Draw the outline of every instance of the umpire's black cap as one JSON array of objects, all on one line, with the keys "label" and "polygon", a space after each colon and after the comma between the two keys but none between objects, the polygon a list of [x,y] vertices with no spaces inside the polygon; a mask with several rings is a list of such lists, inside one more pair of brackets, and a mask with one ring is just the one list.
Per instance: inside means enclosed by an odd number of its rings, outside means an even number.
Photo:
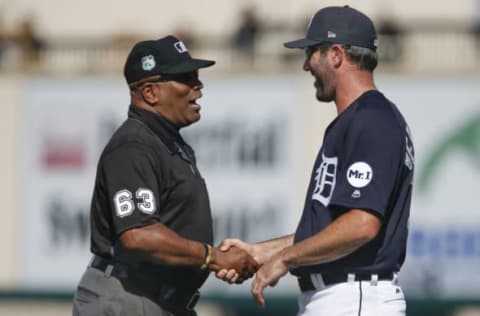
[{"label": "umpire's black cap", "polygon": [[190,72],[202,68],[212,66],[216,62],[211,60],[195,59],[191,57],[185,44],[174,36],[170,35],[156,40],[150,40],[138,42],[134,45],[127,58],[124,68],[124,75],[128,84],[156,75],[169,74],[176,74]]},{"label": "umpire's black cap", "polygon": [[333,6],[321,9],[313,15],[308,26],[306,37],[301,39],[284,43],[284,46],[288,48],[304,48],[327,42],[357,46],[368,48],[375,50],[377,46],[377,37],[374,25],[370,18],[364,14],[348,6]]}]

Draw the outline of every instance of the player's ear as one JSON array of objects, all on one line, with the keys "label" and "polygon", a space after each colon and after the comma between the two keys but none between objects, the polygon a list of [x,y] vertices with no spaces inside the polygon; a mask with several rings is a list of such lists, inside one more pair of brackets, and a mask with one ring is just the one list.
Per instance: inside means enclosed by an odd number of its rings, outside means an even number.
[{"label": "player's ear", "polygon": [[345,52],[341,46],[337,44],[334,45],[329,49],[331,62],[333,67],[337,68],[340,67],[340,66],[344,60],[345,56]]}]

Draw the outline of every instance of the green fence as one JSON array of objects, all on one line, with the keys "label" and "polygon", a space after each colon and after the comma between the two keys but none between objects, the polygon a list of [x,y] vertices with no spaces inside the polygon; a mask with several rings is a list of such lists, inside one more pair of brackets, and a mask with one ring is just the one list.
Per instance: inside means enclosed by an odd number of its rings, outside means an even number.
[{"label": "green fence", "polygon": [[[226,310],[229,316],[289,316],[296,315],[297,309],[296,297],[292,296],[271,296],[266,295],[266,306],[262,308],[257,307],[251,296],[220,296],[204,295],[201,299],[202,302],[220,306]],[[428,299],[420,300],[407,297],[407,316],[453,316],[461,309],[467,307],[478,307],[480,316],[480,298],[477,300],[446,300]],[[66,292],[55,292],[13,291],[5,291],[0,291],[0,305],[2,301],[18,301],[27,300],[50,301],[71,301],[74,294]]]}]

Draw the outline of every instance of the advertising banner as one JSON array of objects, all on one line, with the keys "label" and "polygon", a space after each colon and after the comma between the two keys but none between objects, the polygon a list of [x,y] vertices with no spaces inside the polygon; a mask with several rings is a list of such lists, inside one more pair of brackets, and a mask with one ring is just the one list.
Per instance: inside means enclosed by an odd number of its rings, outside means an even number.
[{"label": "advertising banner", "polygon": [[400,280],[409,296],[420,298],[477,299],[480,295],[480,209],[476,198],[480,185],[480,89],[480,77],[474,76],[437,78],[433,77],[410,77],[406,76],[377,80],[380,89],[399,106],[410,125],[413,134],[416,157],[414,192],[410,222],[409,242],[406,262]]},{"label": "advertising banner", "polygon": [[[322,135],[308,135],[314,120],[308,120],[309,112],[304,100],[313,97],[313,86],[307,90],[296,76],[274,77],[239,77],[205,79],[204,97],[200,99],[202,118],[200,122],[184,129],[182,133],[195,150],[200,170],[206,179],[212,205],[216,243],[227,237],[235,237],[252,242],[292,233],[298,221],[307,184],[298,175],[310,171],[314,156],[305,159],[308,141],[320,144]],[[22,287],[28,289],[51,289],[72,291],[89,261],[89,206],[99,154],[112,133],[126,116],[129,97],[126,85],[122,80],[91,78],[64,80],[32,78],[26,83],[22,138],[22,211],[21,231],[22,244]],[[407,257],[400,280],[408,296],[419,298],[473,299],[480,297],[480,212],[476,197],[480,182],[480,77],[436,78],[397,76],[379,76],[376,81],[379,89],[400,108],[410,126],[415,146],[415,176]],[[249,295],[249,282],[241,286],[228,286],[212,277],[207,282],[204,293],[221,293],[225,295]],[[272,295],[298,293],[294,277],[287,277],[273,290],[267,292]],[[334,104],[315,104],[328,109]]]},{"label": "advertising banner", "polygon": [[[73,290],[89,261],[89,205],[93,188],[97,161],[102,149],[115,129],[126,118],[129,102],[128,87],[120,80],[90,79],[60,81],[54,80],[32,79],[25,85],[29,87],[26,95],[22,154],[24,160],[22,171],[24,196],[22,212],[23,263],[22,278],[24,287],[35,289]],[[298,212],[293,212],[297,190],[297,175],[294,170],[303,159],[301,152],[301,111],[296,111],[294,105],[299,103],[299,89],[292,88],[296,81],[294,77],[268,79],[252,78],[205,81],[204,96],[198,101],[202,106],[202,120],[181,132],[195,150],[200,170],[206,180],[212,206],[216,244],[226,237],[234,237],[253,242],[291,233],[298,219]],[[224,282],[216,281],[206,287],[213,288]]]}]

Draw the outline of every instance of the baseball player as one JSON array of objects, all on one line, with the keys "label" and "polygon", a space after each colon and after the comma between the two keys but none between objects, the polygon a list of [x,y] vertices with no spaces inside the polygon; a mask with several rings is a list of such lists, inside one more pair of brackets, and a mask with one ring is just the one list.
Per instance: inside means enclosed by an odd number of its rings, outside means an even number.
[{"label": "baseball player", "polygon": [[[365,14],[347,6],[322,8],[312,18],[305,38],[285,43],[286,48],[302,48],[307,53],[303,68],[313,76],[317,99],[322,102],[335,102],[338,115],[326,129],[321,147],[313,168],[302,216],[295,234],[256,244],[248,244],[236,239],[227,239],[222,242],[222,250],[235,245],[246,250],[262,265],[252,285],[252,292],[259,305],[265,305],[263,293],[265,287],[274,285],[289,271],[298,278],[301,294],[298,300],[299,316],[330,315],[374,316],[385,315],[406,315],[406,305],[402,291],[398,284],[398,273],[405,259],[408,223],[414,165],[414,152],[409,128],[397,107],[375,88],[373,72],[377,64],[377,42],[374,24]],[[234,281],[237,275],[234,271],[220,270],[216,277]]]},{"label": "baseball player", "polygon": [[198,290],[210,272],[222,269],[234,269],[240,276],[238,282],[252,276],[257,267],[256,262],[243,250],[237,248],[225,253],[211,246],[213,240],[211,213],[206,185],[197,167],[193,149],[185,142],[180,134],[180,129],[199,120],[201,107],[198,103],[203,86],[198,76],[198,69],[214,65],[213,61],[191,58],[184,43],[171,35],[158,40],[143,41],[135,44],[127,58],[124,69],[125,78],[130,89],[131,101],[127,119],[112,137],[102,153],[99,161],[91,207],[91,250],[94,256],[80,282],[74,297],[73,315],[157,315],[196,316],[194,308],[199,296]]}]

